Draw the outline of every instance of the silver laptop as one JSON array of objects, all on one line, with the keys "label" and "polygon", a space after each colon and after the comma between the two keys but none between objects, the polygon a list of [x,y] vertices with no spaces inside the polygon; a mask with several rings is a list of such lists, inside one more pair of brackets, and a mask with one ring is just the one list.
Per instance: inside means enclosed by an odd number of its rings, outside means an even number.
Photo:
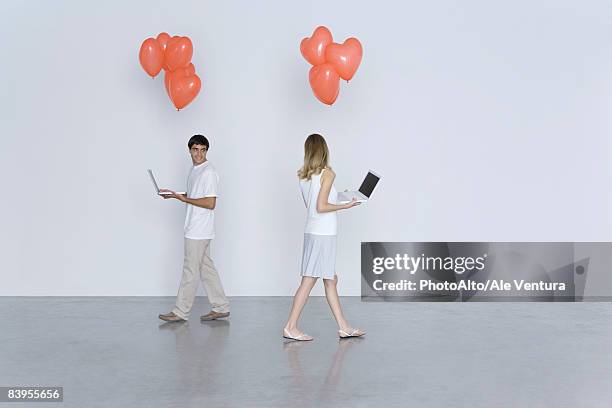
[{"label": "silver laptop", "polygon": [[[160,192],[158,185],[151,169],[147,169],[148,172],[157,194],[162,196],[167,195],[171,195],[171,193],[167,192]],[[185,192],[175,192],[178,194],[184,195],[187,193]]]},{"label": "silver laptop", "polygon": [[353,198],[358,202],[365,202],[369,199],[377,184],[380,179],[380,176],[374,172],[370,170],[367,174],[358,191],[349,191],[343,192],[338,194],[338,203],[341,204],[349,203]]}]

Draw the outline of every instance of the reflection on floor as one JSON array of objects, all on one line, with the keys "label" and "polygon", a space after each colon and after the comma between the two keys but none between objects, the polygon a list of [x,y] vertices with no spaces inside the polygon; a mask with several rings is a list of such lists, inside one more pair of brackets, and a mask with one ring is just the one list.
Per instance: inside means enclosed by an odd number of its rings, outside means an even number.
[{"label": "reflection on floor", "polygon": [[311,298],[304,311],[301,328],[316,338],[313,342],[295,342],[283,339],[280,332],[289,310],[291,297],[233,297],[230,319],[200,323],[199,315],[208,311],[206,298],[199,298],[188,323],[162,323],[156,316],[171,309],[173,297],[33,298],[4,297],[0,299],[2,322],[0,332],[0,385],[64,386],[64,403],[56,406],[77,407],[389,407],[608,407],[612,397],[612,304],[602,303],[361,303],[359,298],[342,298],[350,323],[367,331],[365,338],[340,340],[325,298]]}]

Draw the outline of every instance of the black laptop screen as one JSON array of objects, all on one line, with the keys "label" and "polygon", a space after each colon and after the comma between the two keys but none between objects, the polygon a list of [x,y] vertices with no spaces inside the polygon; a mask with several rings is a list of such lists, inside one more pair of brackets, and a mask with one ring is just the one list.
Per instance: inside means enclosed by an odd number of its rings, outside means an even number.
[{"label": "black laptop screen", "polygon": [[371,194],[376,186],[379,180],[379,177],[370,172],[368,172],[368,173],[362,184],[359,189],[359,191],[367,197],[369,198]]}]

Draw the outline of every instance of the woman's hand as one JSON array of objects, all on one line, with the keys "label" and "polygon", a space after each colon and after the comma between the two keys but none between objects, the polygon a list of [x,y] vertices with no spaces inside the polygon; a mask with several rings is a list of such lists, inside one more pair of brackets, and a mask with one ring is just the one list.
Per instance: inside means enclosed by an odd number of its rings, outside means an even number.
[{"label": "woman's hand", "polygon": [[344,205],[344,209],[348,209],[359,205],[362,203],[360,202],[359,202],[353,197],[350,202]]}]

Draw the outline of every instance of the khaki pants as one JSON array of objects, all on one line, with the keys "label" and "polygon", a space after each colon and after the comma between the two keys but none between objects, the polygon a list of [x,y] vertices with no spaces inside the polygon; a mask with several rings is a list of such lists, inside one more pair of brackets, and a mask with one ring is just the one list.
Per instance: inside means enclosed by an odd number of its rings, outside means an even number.
[{"label": "khaki pants", "polygon": [[173,311],[176,315],[182,318],[187,319],[194,303],[199,280],[201,280],[207,295],[213,311],[222,313],[229,312],[229,302],[225,294],[217,271],[210,256],[210,239],[206,240],[194,240],[185,238],[185,253],[183,271],[177,298],[176,305]]}]

